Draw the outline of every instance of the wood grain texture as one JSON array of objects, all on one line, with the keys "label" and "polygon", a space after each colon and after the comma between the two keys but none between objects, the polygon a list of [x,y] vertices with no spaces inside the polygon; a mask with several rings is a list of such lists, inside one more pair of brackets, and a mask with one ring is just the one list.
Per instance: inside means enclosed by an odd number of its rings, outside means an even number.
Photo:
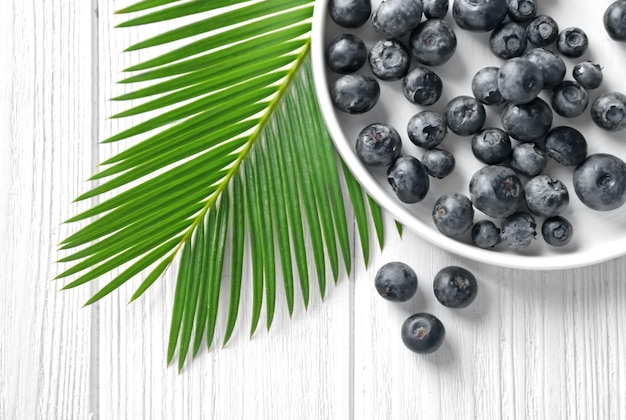
[{"label": "wood grain texture", "polygon": [[91,317],[89,309],[80,309],[87,295],[82,292],[57,292],[62,284],[50,282],[56,274],[57,245],[67,231],[60,223],[79,207],[71,205],[81,183],[91,170],[91,106],[90,87],[92,82],[89,28],[90,6],[83,1],[4,1],[0,19],[1,37],[0,119],[3,185],[2,194],[2,249],[0,264],[3,273],[0,290],[0,419],[69,418],[89,418],[90,338]]},{"label": "wood grain texture", "polygon": [[[380,254],[373,243],[369,270],[363,266],[363,258],[356,251],[353,274],[331,287],[324,303],[314,292],[307,312],[298,301],[293,318],[289,320],[280,287],[276,316],[271,332],[261,329],[249,340],[251,292],[245,287],[237,330],[228,346],[202,353],[180,373],[165,364],[165,353],[173,296],[175,267],[134,305],[126,303],[138,281],[111,295],[89,310],[80,307],[95,286],[58,293],[59,284],[48,282],[56,273],[57,243],[68,231],[59,222],[90,204],[71,205],[72,199],[89,187],[84,181],[93,171],[93,162],[105,159],[125,145],[91,145],[133,123],[107,119],[124,106],[107,100],[129,88],[115,84],[123,67],[156,53],[152,50],[122,55],[121,50],[158,28],[112,29],[117,21],[112,12],[131,1],[97,1],[98,15],[90,3],[76,0],[30,1],[9,0],[0,19],[0,233],[2,238],[0,300],[0,419],[143,419],[359,419],[617,419],[626,418],[626,308],[626,258],[583,269],[552,272],[526,272],[478,264],[440,250],[407,231],[401,241],[388,215],[385,251]],[[478,276],[480,289],[477,301],[469,308],[455,312],[436,303],[430,283],[438,269],[451,264],[466,266]],[[424,357],[410,353],[400,342],[400,325],[407,316],[418,311],[431,311],[443,320],[448,334],[441,351]],[[420,281],[418,296],[403,305],[392,305],[377,296],[372,283],[378,267],[395,259],[414,266]],[[225,278],[217,337],[223,333],[229,279]]]},{"label": "wood grain texture", "polygon": [[[409,233],[403,237],[402,246],[391,246],[375,259],[370,269],[357,272],[355,299],[355,372],[354,387],[355,419],[395,418],[534,419],[619,419],[626,415],[623,396],[626,392],[623,359],[626,315],[624,277],[626,258],[582,269],[553,272],[534,272],[506,269],[478,264],[437,249]],[[439,269],[447,265],[459,265],[470,269],[479,279],[479,296],[471,306],[462,310],[450,310],[437,302],[432,291],[432,280]],[[400,338],[400,325],[410,314],[423,311],[435,314],[446,325],[446,339],[440,351],[428,356],[415,355],[404,348]],[[406,304],[391,304],[379,297],[373,286],[376,270],[385,263],[394,260],[404,261],[415,269],[419,279],[418,294]],[[398,242],[395,232],[388,231],[388,243]]]}]

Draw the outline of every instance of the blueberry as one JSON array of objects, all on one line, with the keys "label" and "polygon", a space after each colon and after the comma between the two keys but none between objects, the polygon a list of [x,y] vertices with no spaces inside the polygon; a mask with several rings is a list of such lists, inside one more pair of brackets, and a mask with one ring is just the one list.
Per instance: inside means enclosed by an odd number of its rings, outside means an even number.
[{"label": "blueberry", "polygon": [[371,14],[371,4],[370,0],[330,0],[329,5],[329,12],[332,19],[339,25],[346,28],[356,28],[362,26],[369,18]]},{"label": "blueberry", "polygon": [[453,29],[446,21],[438,19],[433,19],[420,23],[410,36],[411,53],[415,56],[416,60],[422,64],[430,66],[438,66],[444,64],[453,56],[457,46],[457,39]]},{"label": "blueberry", "polygon": [[433,315],[426,313],[417,313],[407,318],[402,325],[401,332],[402,341],[409,350],[419,354],[427,354],[432,353],[438,349],[444,341],[445,335],[445,328],[441,321]]},{"label": "blueberry", "polygon": [[505,101],[498,89],[497,80],[499,69],[500,68],[491,66],[493,67],[486,67],[478,71],[473,78],[471,85],[473,95],[482,103],[486,105],[498,105],[504,103]]},{"label": "blueberry", "polygon": [[555,216],[546,219],[542,226],[542,235],[547,244],[558,247],[567,245],[572,240],[574,229],[570,222],[562,216]]},{"label": "blueberry", "polygon": [[606,130],[614,132],[626,129],[626,95],[618,92],[608,92],[598,97],[593,103],[591,107],[591,116],[596,125]]},{"label": "blueberry", "polygon": [[492,165],[504,162],[510,155],[512,148],[511,142],[509,136],[502,130],[498,128],[485,128],[473,136],[471,146],[473,154],[480,162]]},{"label": "blueberry", "polygon": [[439,198],[436,202],[432,212],[432,216],[435,224],[440,232],[449,237],[455,237],[464,234],[472,226],[474,215],[474,210],[471,201],[465,195],[458,193],[446,193]]},{"label": "blueberry", "polygon": [[588,47],[589,41],[587,35],[582,29],[575,27],[569,27],[560,32],[557,39],[557,47],[560,53],[567,57],[574,58],[578,58],[584,54]]},{"label": "blueberry", "polygon": [[423,200],[429,190],[430,184],[429,177],[425,167],[419,160],[412,156],[403,156],[396,159],[388,169],[387,174],[387,179],[397,196],[402,202],[409,203],[416,203]]},{"label": "blueberry", "polygon": [[552,110],[548,104],[540,98],[537,98],[527,104],[516,105],[514,104],[508,104],[504,109],[501,115],[501,121],[504,129],[510,136],[519,141],[526,142],[538,140],[547,134],[552,124],[553,118]]},{"label": "blueberry", "polygon": [[481,248],[486,249],[491,248],[498,244],[500,240],[500,230],[491,220],[479,220],[472,226],[471,237],[473,244]]},{"label": "blueberry", "polygon": [[543,75],[541,69],[531,61],[523,58],[512,58],[503,64],[500,69],[498,75],[498,88],[504,99],[513,104],[522,104],[527,103],[536,98],[543,87]]},{"label": "blueberry", "polygon": [[358,134],[356,142],[356,152],[361,161],[366,165],[371,166],[387,166],[397,159],[400,154],[402,146],[401,138],[397,131],[390,125],[379,123],[375,123],[367,126]]},{"label": "blueberry", "polygon": [[417,67],[411,70],[403,80],[403,94],[412,103],[425,106],[431,105],[437,102],[441,96],[443,88],[443,84],[441,78],[433,71],[424,67]]},{"label": "blueberry", "polygon": [[562,59],[549,49],[543,48],[532,48],[524,56],[524,57],[538,66],[542,72],[544,89],[551,89],[560,84],[564,79],[566,72],[566,65]]},{"label": "blueberry", "polygon": [[466,30],[481,32],[487,32],[497,27],[505,18],[508,10],[506,0],[454,0],[453,5],[453,17],[458,26]]},{"label": "blueberry", "polygon": [[586,160],[575,169],[573,180],[574,189],[579,199],[587,206],[595,210],[604,211],[614,210],[622,206],[626,200],[626,164],[619,158],[614,155],[599,153],[588,156]]},{"label": "blueberry", "polygon": [[423,10],[424,16],[428,19],[443,19],[446,15],[448,11],[449,5],[449,0],[423,0]]},{"label": "blueberry", "polygon": [[568,81],[564,81],[553,89],[551,100],[551,104],[554,112],[564,117],[571,118],[579,116],[583,114],[587,107],[589,102],[588,94],[586,90],[576,82]]},{"label": "blueberry", "polygon": [[410,64],[410,55],[408,50],[401,42],[396,39],[390,38],[391,39],[379,40],[373,45],[368,56],[370,67],[375,76],[384,81],[389,81],[398,80],[406,76],[408,72]]},{"label": "blueberry", "polygon": [[537,10],[537,4],[536,0],[507,0],[508,13],[507,13],[511,20],[518,22],[526,22],[532,19],[536,16]]},{"label": "blueberry", "polygon": [[335,81],[331,87],[331,99],[335,107],[344,112],[352,114],[357,114],[364,113],[372,109],[378,101],[380,94],[380,88],[378,83],[374,78],[357,74],[349,74],[341,77]]},{"label": "blueberry", "polygon": [[367,59],[367,51],[364,42],[357,36],[350,34],[341,34],[332,41],[327,48],[326,57],[328,65],[332,71],[343,74],[353,73],[361,68]]},{"label": "blueberry", "polygon": [[530,214],[523,212],[518,212],[508,217],[502,222],[500,238],[503,244],[514,250],[521,250],[529,247],[536,236],[536,224],[534,219]]},{"label": "blueberry", "polygon": [[569,206],[569,194],[566,186],[559,180],[553,179],[546,175],[539,175],[529,180],[525,186],[525,198],[527,207],[530,212],[538,216],[547,217],[555,216],[561,214]]},{"label": "blueberry", "polygon": [[383,35],[394,38],[400,38],[413,30],[419,23],[421,19],[423,7],[422,0],[384,0],[378,7],[372,17],[372,22],[375,30]]},{"label": "blueberry", "polygon": [[443,179],[452,173],[455,167],[455,159],[452,153],[441,149],[431,149],[424,152],[421,161],[429,175],[439,179]]},{"label": "blueberry", "polygon": [[443,142],[447,134],[447,124],[443,115],[432,111],[422,111],[410,117],[407,127],[408,137],[417,146],[429,149],[434,148]]},{"label": "blueberry", "polygon": [[511,153],[510,167],[522,174],[528,176],[535,176],[541,173],[547,165],[547,156],[537,143],[527,142],[529,143],[521,143],[515,146]]},{"label": "blueberry", "polygon": [[603,17],[603,21],[605,29],[608,34],[613,40],[620,41],[626,41],[626,1],[620,0],[611,4],[606,10]]},{"label": "blueberry", "polygon": [[551,17],[543,15],[539,15],[532,20],[528,25],[526,29],[528,41],[539,47],[544,47],[551,44],[557,40],[559,31],[558,24]]},{"label": "blueberry", "polygon": [[575,65],[573,71],[573,77],[580,85],[586,89],[594,89],[598,88],[602,84],[603,78],[602,68],[600,65],[592,63],[591,61],[585,61]]},{"label": "blueberry", "polygon": [[512,169],[500,166],[486,166],[476,172],[472,177],[470,181],[469,188],[471,200],[474,206],[488,216],[497,218],[509,216],[517,211],[523,205],[524,197],[524,192],[522,184],[519,178]]},{"label": "blueberry", "polygon": [[468,96],[459,96],[454,98],[447,104],[445,112],[448,126],[451,131],[460,136],[469,136],[475,134],[483,127],[486,120],[486,112],[484,107],[476,98]]},{"label": "blueberry", "polygon": [[562,165],[569,166],[575,166],[580,164],[587,157],[587,143],[585,137],[577,130],[568,126],[560,126],[552,129],[545,138],[545,151],[548,156]]},{"label": "blueberry", "polygon": [[441,269],[436,275],[433,282],[433,288],[436,299],[443,305],[449,308],[464,308],[470,305],[475,299],[478,292],[478,288],[476,278],[471,272],[464,268],[456,266],[448,266]]},{"label": "blueberry", "polygon": [[508,59],[521,56],[525,51],[527,44],[527,38],[525,29],[520,24],[513,22],[507,22],[497,27],[491,34],[489,44],[491,51],[497,56],[504,59]]},{"label": "blueberry", "polygon": [[395,302],[405,302],[412,298],[416,293],[418,285],[418,279],[416,274],[412,268],[406,264],[401,262],[389,262],[381,267],[378,271],[375,277],[375,288],[380,295],[387,300]]}]

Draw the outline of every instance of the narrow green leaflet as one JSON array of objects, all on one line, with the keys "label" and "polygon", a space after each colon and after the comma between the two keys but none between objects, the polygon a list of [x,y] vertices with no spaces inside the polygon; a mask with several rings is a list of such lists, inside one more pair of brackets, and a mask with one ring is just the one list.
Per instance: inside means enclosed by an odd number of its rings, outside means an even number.
[{"label": "narrow green leaflet", "polygon": [[[132,89],[141,81],[141,86],[113,99],[134,102],[113,118],[131,118],[149,112],[148,116],[103,142],[131,142],[121,152],[105,161],[92,179],[99,182],[76,200],[98,199],[92,207],[65,222],[80,225],[61,244],[61,278],[66,290],[103,278],[106,285],[87,301],[89,305],[128,283],[134,286],[130,301],[140,298],[170,267],[177,270],[167,355],[168,364],[176,360],[179,369],[204,346],[211,348],[216,336],[222,333],[222,346],[237,336],[237,323],[242,294],[251,293],[251,336],[265,313],[265,325],[270,328],[276,311],[286,309],[290,315],[300,302],[306,309],[310,298],[310,282],[316,276],[320,295],[325,296],[329,274],[337,282],[342,266],[350,274],[352,250],[346,201],[352,204],[366,262],[369,254],[368,214],[363,192],[350,173],[341,168],[316,101],[309,59],[312,0],[202,1],[144,0],[116,12],[130,16],[118,26],[137,26],[192,16],[196,19],[128,47],[128,51],[177,42],[177,47],[132,66],[122,82]],[[368,197],[369,212],[381,247],[383,238],[382,212]],[[221,321],[219,304],[228,304],[227,318]],[[280,286],[284,289],[285,303],[276,301]]]}]

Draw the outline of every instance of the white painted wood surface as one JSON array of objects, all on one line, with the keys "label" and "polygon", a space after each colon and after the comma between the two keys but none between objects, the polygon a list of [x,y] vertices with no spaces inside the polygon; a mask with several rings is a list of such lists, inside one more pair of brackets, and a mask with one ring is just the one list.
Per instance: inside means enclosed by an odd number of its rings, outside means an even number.
[{"label": "white painted wood surface", "polygon": [[[50,282],[55,273],[56,245],[68,231],[59,223],[80,208],[70,201],[88,187],[84,182],[100,159],[115,150],[95,144],[127,123],[106,120],[116,105],[106,100],[124,88],[114,85],[120,70],[136,58],[119,53],[133,41],[146,35],[138,30],[114,30],[113,1],[50,0],[5,0],[0,20],[0,233],[2,239],[0,295],[0,419],[176,419],[468,419],[626,419],[626,258],[583,269],[554,272],[525,272],[481,265],[444,253],[406,231],[401,241],[388,218],[385,251],[373,251],[369,270],[357,252],[352,276],[342,278],[323,303],[314,297],[307,312],[298,304],[292,320],[280,304],[271,332],[259,331],[250,341],[248,334],[250,294],[244,293],[240,327],[227,347],[203,353],[179,374],[174,367],[165,367],[165,350],[174,284],[172,271],[138,302],[126,305],[132,288],[123,288],[92,308],[80,309],[93,287],[57,293],[59,286]],[[480,279],[480,296],[469,309],[449,311],[435,303],[429,283],[439,268],[454,263],[470,268]],[[431,311],[441,318],[447,329],[447,339],[441,351],[424,358],[405,350],[398,335],[401,322],[416,311]],[[403,260],[415,268],[421,283],[417,297],[404,305],[392,305],[377,297],[372,285],[376,269],[390,260]]]}]

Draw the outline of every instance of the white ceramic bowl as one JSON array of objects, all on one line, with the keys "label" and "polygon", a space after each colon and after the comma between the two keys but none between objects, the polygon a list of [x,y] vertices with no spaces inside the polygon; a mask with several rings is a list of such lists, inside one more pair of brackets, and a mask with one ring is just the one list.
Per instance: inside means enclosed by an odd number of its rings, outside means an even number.
[{"label": "white ceramic bowl", "polygon": [[[411,143],[406,132],[406,124],[412,115],[424,109],[442,112],[449,99],[459,95],[471,95],[471,79],[478,70],[486,66],[500,66],[503,61],[493,55],[488,48],[489,34],[463,31],[453,22],[451,8],[446,19],[456,31],[458,45],[454,57],[443,66],[431,68],[443,79],[444,89],[441,99],[433,106],[425,108],[409,103],[402,94],[401,81],[389,82],[380,81],[381,95],[378,104],[369,112],[359,115],[350,115],[334,109],[329,94],[329,86],[340,76],[328,70],[324,56],[326,46],[340,33],[352,33],[361,37],[369,48],[380,36],[375,33],[370,22],[355,30],[341,28],[330,19],[327,9],[328,0],[317,0],[315,6],[312,48],[313,69],[317,93],[325,119],[337,149],[354,175],[370,195],[398,221],[435,245],[473,260],[503,266],[526,269],[562,269],[594,264],[626,254],[626,206],[610,212],[599,212],[586,208],[577,198],[572,186],[573,168],[560,167],[554,162],[549,163],[546,173],[561,180],[567,185],[570,195],[570,204],[563,216],[573,223],[574,237],[568,246],[561,248],[551,247],[544,242],[540,232],[543,219],[538,217],[537,239],[528,249],[520,252],[508,250],[502,244],[491,250],[481,249],[472,245],[468,234],[459,239],[448,238],[439,233],[432,221],[431,212],[436,199],[445,192],[460,192],[468,195],[468,184],[472,174],[482,166],[471,153],[471,137],[460,137],[450,133],[440,147],[453,152],[457,162],[454,174],[443,180],[431,179],[431,188],[426,198],[420,203],[410,205],[399,202],[386,180],[386,169],[373,169],[364,166],[357,157],[354,148],[356,136],[363,127],[374,122],[385,122],[395,127],[402,136],[403,152],[421,158],[422,150]],[[578,26],[586,32],[590,40],[590,48],[581,59],[564,59],[568,69],[566,79],[573,80],[571,70],[576,63],[589,59],[604,66],[604,82],[600,88],[590,92],[590,104],[602,93],[609,91],[626,92],[626,44],[612,41],[605,32],[602,21],[604,10],[609,3],[600,4],[586,0],[545,0],[539,2],[539,13],[552,16],[562,29],[569,26]],[[555,114],[553,126],[570,125],[581,131],[587,138],[589,153],[607,152],[626,160],[626,131],[619,133],[608,133],[594,126],[588,111],[577,119],[564,119]],[[499,109],[487,106],[487,126],[500,127]],[[358,73],[372,75],[367,62]],[[486,217],[476,210],[475,220]],[[381,0],[372,0],[373,11]],[[549,103],[547,91],[540,96]],[[418,64],[413,60],[411,69]]]}]

